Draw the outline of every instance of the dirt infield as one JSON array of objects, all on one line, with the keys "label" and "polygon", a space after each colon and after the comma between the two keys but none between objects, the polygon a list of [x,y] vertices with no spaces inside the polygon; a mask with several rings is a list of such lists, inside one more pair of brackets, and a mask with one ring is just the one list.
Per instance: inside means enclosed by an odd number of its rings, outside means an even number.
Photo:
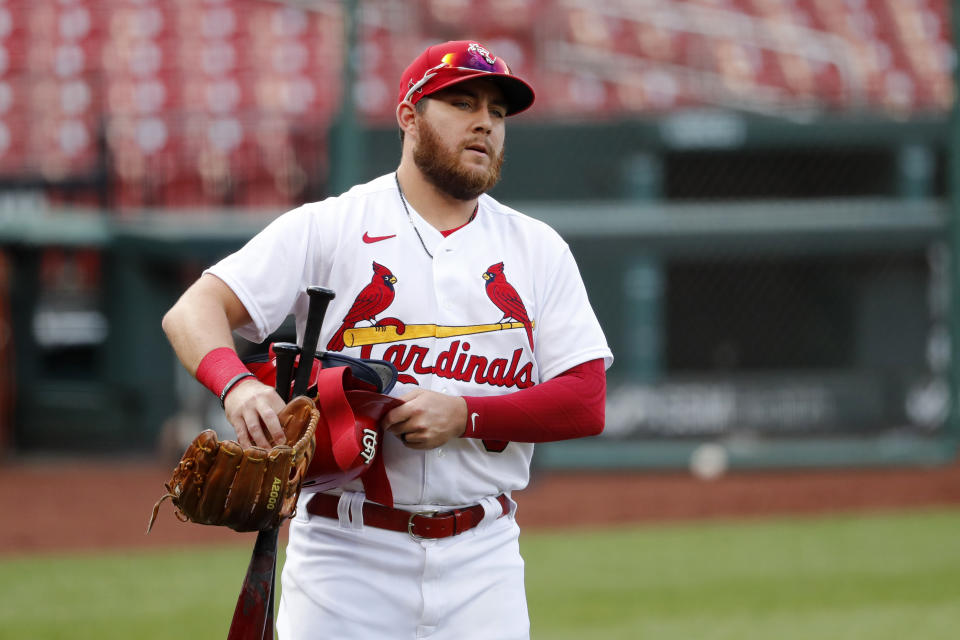
[{"label": "dirt infield", "polygon": [[[620,524],[713,518],[895,509],[914,507],[960,505],[960,464],[931,468],[734,473],[714,481],[702,481],[683,473],[549,473],[536,476],[528,489],[517,494],[519,523],[527,530],[563,527],[596,527]],[[190,544],[239,543],[247,536],[251,546],[255,534],[238,534],[225,529],[180,523],[174,518],[171,505],[166,502],[151,535],[144,534],[152,507],[172,469],[167,464],[124,462],[110,469],[101,461],[42,461],[7,461],[0,466],[0,502],[7,510],[0,523],[0,554],[75,550],[156,548]]]}]

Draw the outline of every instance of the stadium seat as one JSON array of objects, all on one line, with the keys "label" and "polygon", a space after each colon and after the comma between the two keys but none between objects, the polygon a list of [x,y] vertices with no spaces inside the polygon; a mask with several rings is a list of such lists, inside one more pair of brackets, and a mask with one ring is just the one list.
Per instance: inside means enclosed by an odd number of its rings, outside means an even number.
[{"label": "stadium seat", "polygon": [[[114,161],[118,203],[195,205],[225,197],[254,203],[283,202],[301,192],[298,172],[323,171],[303,160],[325,154],[326,130],[340,106],[345,14],[339,3],[323,3],[309,8],[262,0],[165,1],[161,0],[72,0],[68,2],[6,1],[0,7],[0,171],[27,176],[40,172],[63,177],[98,166],[96,137],[102,120]],[[925,111],[943,113],[952,106],[954,92],[950,4],[944,0],[834,2],[830,0],[703,0],[645,5],[564,0],[492,0],[482,6],[462,0],[363,3],[358,54],[362,65],[354,91],[359,115],[369,124],[389,125],[393,118],[397,79],[406,60],[427,43],[460,36],[468,29],[537,86],[536,117],[594,119],[642,116],[707,105],[888,111],[899,117]],[[262,122],[281,123],[283,144],[262,146],[256,139]],[[324,179],[310,176],[308,190]],[[247,187],[232,188],[241,177]]]}]

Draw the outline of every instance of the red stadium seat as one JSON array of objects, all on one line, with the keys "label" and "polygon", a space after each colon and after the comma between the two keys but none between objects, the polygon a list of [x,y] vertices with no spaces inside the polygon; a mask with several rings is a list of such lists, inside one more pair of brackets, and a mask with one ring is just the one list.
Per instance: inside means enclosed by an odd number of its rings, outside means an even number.
[{"label": "red stadium seat", "polygon": [[97,139],[100,134],[98,119],[93,117],[79,118],[50,116],[31,120],[29,128],[31,153],[39,171],[44,178],[54,181],[91,173],[96,169],[98,160],[97,151]]},{"label": "red stadium seat", "polygon": [[27,118],[20,115],[0,115],[0,175],[6,178],[15,177],[19,174],[32,172],[34,168],[32,159],[29,150],[29,131]]},{"label": "red stadium seat", "polygon": [[[118,183],[116,201],[127,207],[293,203],[322,181],[325,146],[326,130],[341,103],[345,13],[339,3],[319,3],[308,8],[263,0],[180,1],[158,0],[78,0],[55,2],[0,2],[0,172],[64,176],[96,166],[96,127],[104,120]],[[354,91],[359,115],[370,123],[392,123],[399,75],[406,61],[427,43],[472,33],[534,83],[539,99],[534,113],[540,118],[604,118],[656,114],[690,107],[745,103],[772,108],[814,105],[825,109],[892,110],[898,117],[928,110],[944,114],[952,105],[954,86],[950,5],[944,0],[864,0],[854,3],[825,0],[705,0],[655,4],[495,0],[483,4],[461,0],[420,0],[408,3],[364,4],[359,82]],[[730,31],[742,26],[742,38]]]}]

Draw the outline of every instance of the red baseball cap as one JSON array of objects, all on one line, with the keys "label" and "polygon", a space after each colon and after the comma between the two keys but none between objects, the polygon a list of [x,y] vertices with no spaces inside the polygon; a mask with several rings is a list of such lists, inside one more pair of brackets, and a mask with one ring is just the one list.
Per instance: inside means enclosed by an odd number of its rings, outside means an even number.
[{"label": "red baseball cap", "polygon": [[531,86],[513,74],[506,62],[492,54],[487,48],[476,42],[466,41],[451,41],[429,47],[414,60],[402,74],[398,97],[398,104],[407,99],[414,104],[424,97],[458,83],[479,77],[490,78],[498,83],[507,101],[508,115],[519,113],[530,107],[536,97]]}]

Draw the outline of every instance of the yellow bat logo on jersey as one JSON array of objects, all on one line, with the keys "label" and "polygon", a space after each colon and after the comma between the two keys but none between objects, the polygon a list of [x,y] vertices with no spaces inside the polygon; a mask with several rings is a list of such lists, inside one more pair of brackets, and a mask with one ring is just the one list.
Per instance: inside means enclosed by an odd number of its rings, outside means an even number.
[{"label": "yellow bat logo on jersey", "polygon": [[402,336],[396,326],[390,325],[356,328],[346,330],[343,334],[343,339],[346,346],[351,347],[388,343],[421,338],[434,337],[438,338],[455,337],[511,329],[524,328],[524,324],[519,322],[500,323],[460,326],[447,326],[431,324],[405,325]]}]

